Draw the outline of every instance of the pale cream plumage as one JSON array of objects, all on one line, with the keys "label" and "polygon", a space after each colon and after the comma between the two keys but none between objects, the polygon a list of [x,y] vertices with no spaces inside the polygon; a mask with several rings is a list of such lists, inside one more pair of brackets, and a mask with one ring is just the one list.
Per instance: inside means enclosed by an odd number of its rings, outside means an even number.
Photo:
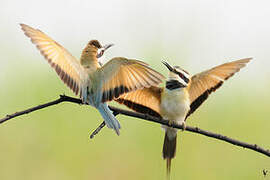
[{"label": "pale cream plumage", "polygon": [[141,61],[119,57],[114,58],[107,63],[102,67],[99,65],[97,57],[100,57],[109,46],[104,47],[102,54],[98,54],[98,49],[103,48],[97,40],[90,41],[84,49],[81,56],[80,62],[75,58],[63,47],[44,33],[25,24],[20,24],[26,36],[30,37],[32,42],[37,46],[41,53],[58,74],[63,82],[68,85],[76,95],[80,94],[83,102],[92,105],[98,109],[102,115],[107,125],[115,130],[118,135],[120,126],[120,125],[110,111],[106,102],[118,97],[122,94],[132,91],[157,85],[161,82],[164,76],[152,69],[145,63]]},{"label": "pale cream plumage", "polygon": [[[247,58],[227,63],[226,63],[195,75],[189,80],[189,73],[178,67],[171,67],[168,63],[164,62],[164,64],[170,71],[168,81],[166,81],[166,88],[156,87],[152,86],[152,87],[139,90],[122,95],[116,100],[118,103],[123,104],[137,112],[143,113],[157,117],[161,117],[166,120],[185,125],[185,121],[189,115],[193,113],[208,97],[210,93],[214,91],[222,85],[224,81],[228,79],[246,65],[252,58]],[[166,159],[167,165],[167,172],[169,178],[171,165],[171,159],[175,157],[176,145],[177,129],[165,126],[163,126],[165,129],[165,135],[163,147],[163,158]]]},{"label": "pale cream plumage", "polygon": [[[191,80],[188,85],[187,89],[189,94],[190,104],[195,103],[198,98],[205,93],[209,94],[214,91],[221,86],[224,81],[228,79],[232,76],[247,64],[252,58],[243,59],[223,64],[197,74],[192,76]],[[152,88],[147,88],[128,93],[120,96],[116,101],[123,103],[126,101],[131,101],[125,104],[130,104],[129,106],[132,110],[132,102],[145,107],[149,108],[159,114],[160,114],[160,102],[161,102],[160,98],[163,91],[163,87],[150,87]],[[194,112],[197,109],[191,109],[190,111]],[[139,112],[139,110],[133,108],[134,110]]]},{"label": "pale cream plumage", "polygon": [[[60,77],[73,91],[77,95],[80,90],[85,87],[88,81],[88,73],[75,57],[72,56],[65,48],[41,31],[24,24],[21,24],[21,26],[26,35],[31,38],[31,40],[37,47],[50,64],[56,71]],[[149,87],[156,84],[160,83],[164,77],[159,73],[155,71],[148,67],[148,64],[141,61],[135,60],[131,60],[126,58],[120,57],[116,57],[111,60],[100,68],[97,63],[96,65],[98,69],[96,77],[103,77],[99,79],[104,82],[102,90],[105,92],[118,87],[122,85],[127,88],[124,92],[133,91],[145,87]],[[114,92],[112,98],[104,100],[110,100],[116,96]]]}]

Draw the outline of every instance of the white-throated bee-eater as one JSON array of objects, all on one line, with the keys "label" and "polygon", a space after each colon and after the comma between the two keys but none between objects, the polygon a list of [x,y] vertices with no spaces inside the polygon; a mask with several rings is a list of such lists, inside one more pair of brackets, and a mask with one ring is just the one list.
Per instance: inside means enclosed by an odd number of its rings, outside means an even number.
[{"label": "white-throated bee-eater", "polygon": [[[112,45],[103,46],[96,40],[91,40],[86,46],[82,52],[80,62],[68,52],[65,48],[41,31],[24,24],[20,24],[26,36],[28,36],[48,62],[55,70],[62,80],[76,95],[80,95],[80,97],[84,103],[91,105],[98,109],[108,127],[114,129],[117,134],[119,135],[120,124],[119,123],[110,110],[106,102],[110,101],[118,97],[122,94],[132,91],[157,85],[161,82],[164,77],[159,73],[152,69],[144,62],[132,59],[128,59],[123,57],[116,57],[112,59],[103,66],[100,66],[97,58],[103,55],[104,51]],[[97,52],[101,50],[100,54]]]},{"label": "white-throated bee-eater", "polygon": [[[221,86],[223,82],[231,77],[248,63],[252,58],[247,58],[223,64],[195,75],[191,77],[189,73],[178,66],[171,67],[167,62],[162,62],[169,70],[169,75],[164,88],[153,86],[149,88],[146,88],[125,94],[121,95],[116,101],[138,112],[162,118],[171,122],[182,124],[185,128],[185,120],[207,99],[209,95]],[[163,157],[167,162],[167,173],[170,174],[171,164],[171,159],[175,157],[176,145],[177,129],[166,126],[162,126],[165,130],[165,135],[163,147]]]}]

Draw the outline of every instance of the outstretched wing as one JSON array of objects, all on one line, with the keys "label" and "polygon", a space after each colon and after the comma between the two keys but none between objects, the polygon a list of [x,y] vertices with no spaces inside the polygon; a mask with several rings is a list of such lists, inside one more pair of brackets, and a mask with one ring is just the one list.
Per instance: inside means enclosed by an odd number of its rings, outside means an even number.
[{"label": "outstretched wing", "polygon": [[152,86],[152,87],[134,91],[122,95],[117,99],[114,100],[118,102],[118,103],[123,104],[137,112],[150,115],[157,117],[161,117],[160,112],[160,108],[161,94],[163,90],[162,88]]},{"label": "outstretched wing", "polygon": [[55,70],[63,82],[77,95],[82,93],[82,91],[88,80],[88,75],[78,61],[63,47],[40,30],[36,29],[24,24],[20,24],[22,29],[24,32],[26,36],[28,36],[48,62]]},{"label": "outstretched wing", "polygon": [[225,80],[229,79],[231,77],[248,63],[252,58],[245,58],[247,59],[243,59],[223,64],[215,67],[209,70],[201,72],[201,73],[195,75],[191,78],[191,82],[188,87],[189,96],[191,104],[190,106],[190,110],[187,115],[186,118],[191,114],[208,98],[209,94],[213,92],[221,86]]},{"label": "outstretched wing", "polygon": [[98,76],[102,81],[102,102],[110,101],[115,98],[118,98],[121,94],[140,89],[144,88],[148,88],[152,86],[155,86],[162,82],[162,79],[164,79],[164,76],[152,69],[145,63],[141,61],[136,60],[132,60],[120,57],[116,57],[111,60],[98,70]]}]

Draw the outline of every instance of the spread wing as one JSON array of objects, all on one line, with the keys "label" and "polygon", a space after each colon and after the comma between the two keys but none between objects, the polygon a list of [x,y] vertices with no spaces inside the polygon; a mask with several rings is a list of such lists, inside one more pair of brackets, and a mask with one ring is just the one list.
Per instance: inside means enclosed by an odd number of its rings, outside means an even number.
[{"label": "spread wing", "polygon": [[40,30],[36,29],[24,24],[20,24],[22,29],[24,32],[26,36],[28,36],[48,62],[55,70],[63,82],[77,95],[82,93],[82,91],[88,80],[88,75],[78,61],[63,47]]},{"label": "spread wing", "polygon": [[102,89],[102,102],[110,101],[115,98],[118,98],[121,94],[140,89],[144,88],[148,88],[152,86],[155,86],[162,82],[162,79],[164,79],[164,76],[152,69],[145,63],[141,61],[136,60],[132,60],[120,57],[116,57],[111,60],[103,66],[98,70],[98,75],[103,82]]},{"label": "spread wing", "polygon": [[134,91],[122,95],[117,99],[114,100],[118,102],[118,103],[123,104],[137,112],[150,115],[157,117],[161,117],[160,112],[160,108],[161,94],[163,90],[162,88],[152,86],[152,87]]},{"label": "spread wing", "polygon": [[229,79],[231,77],[248,63],[252,58],[245,58],[247,59],[243,59],[223,64],[215,67],[209,70],[201,72],[201,73],[195,75],[191,78],[191,82],[188,87],[188,90],[190,98],[191,105],[190,106],[190,110],[187,115],[186,118],[191,114],[208,98],[209,94],[213,92],[221,86],[225,80]]}]

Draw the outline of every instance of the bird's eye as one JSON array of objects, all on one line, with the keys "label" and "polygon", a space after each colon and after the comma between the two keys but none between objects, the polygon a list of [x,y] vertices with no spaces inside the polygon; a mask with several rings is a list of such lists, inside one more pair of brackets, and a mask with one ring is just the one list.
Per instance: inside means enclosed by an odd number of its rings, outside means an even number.
[{"label": "bird's eye", "polygon": [[179,73],[180,78],[184,79],[182,78],[184,78],[183,74]]}]

